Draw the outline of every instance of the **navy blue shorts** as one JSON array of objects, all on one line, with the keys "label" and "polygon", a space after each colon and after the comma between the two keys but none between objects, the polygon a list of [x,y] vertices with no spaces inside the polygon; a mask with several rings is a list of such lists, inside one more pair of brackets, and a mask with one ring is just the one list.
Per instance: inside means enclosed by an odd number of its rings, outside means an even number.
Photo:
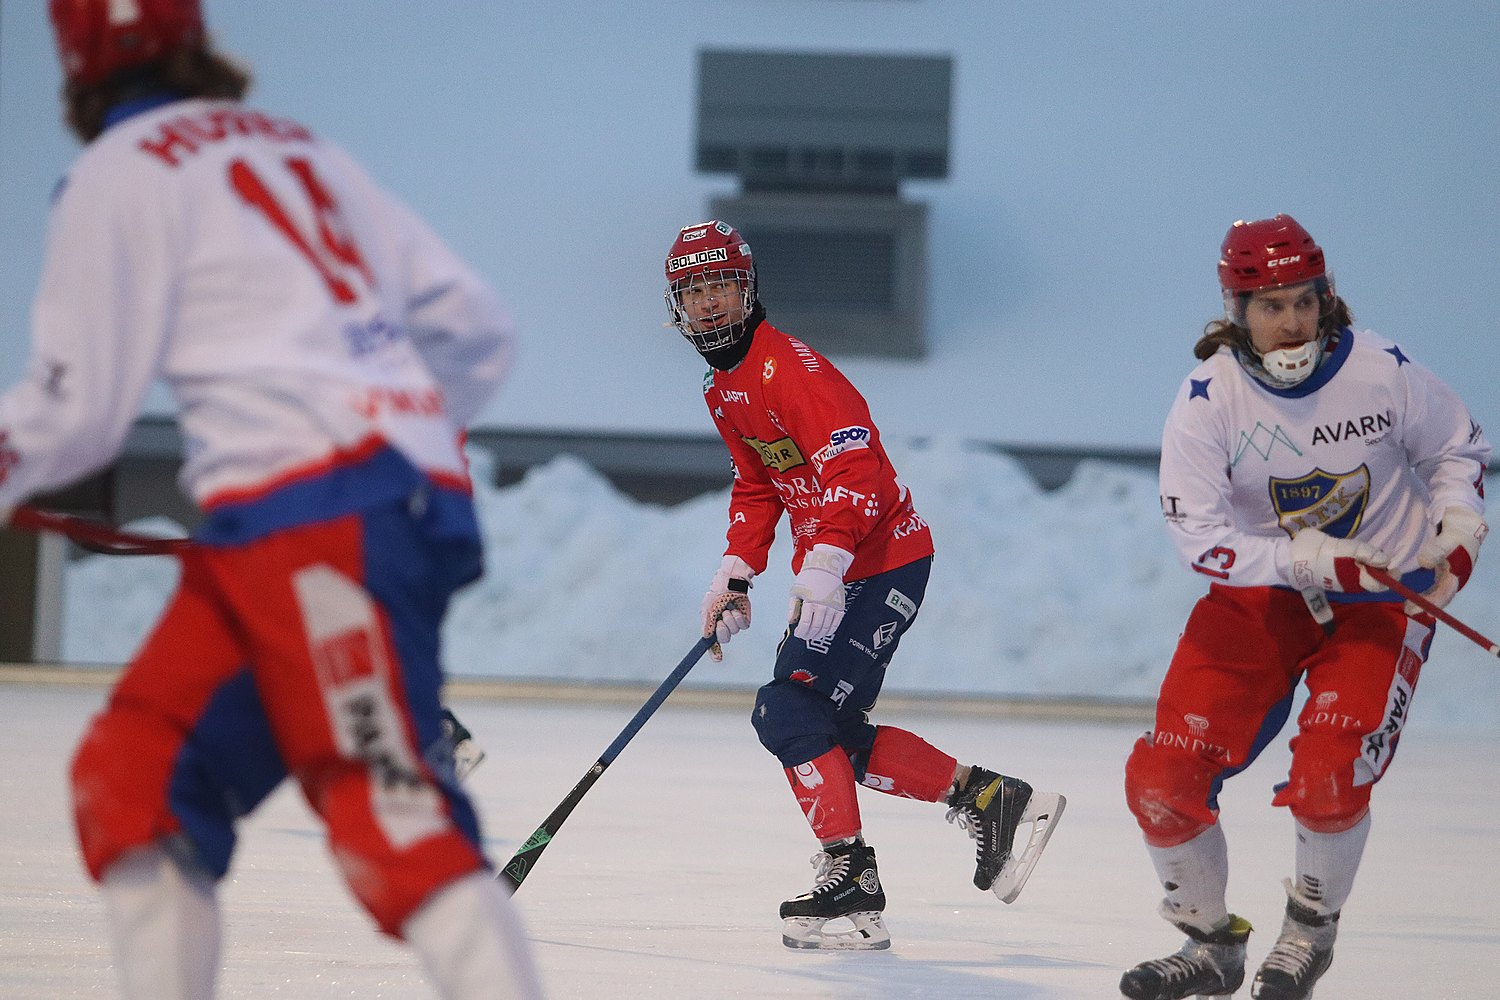
[{"label": "navy blue shorts", "polygon": [[796,637],[790,625],[779,646],[772,681],[758,690],[752,721],[763,745],[788,768],[816,759],[835,746],[843,747],[852,758],[859,778],[876,731],[867,718],[883,685],[886,668],[922,604],[933,558],[928,556],[881,574],[845,583],[846,613],[836,633],[812,644]]}]

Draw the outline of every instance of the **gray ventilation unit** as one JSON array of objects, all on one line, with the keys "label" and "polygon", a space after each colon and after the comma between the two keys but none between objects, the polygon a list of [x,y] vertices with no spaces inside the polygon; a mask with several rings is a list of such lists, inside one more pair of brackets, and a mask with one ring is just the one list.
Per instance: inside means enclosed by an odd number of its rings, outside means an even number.
[{"label": "gray ventilation unit", "polygon": [[888,55],[721,51],[700,52],[696,162],[698,171],[736,174],[747,190],[807,190],[870,191],[894,195],[901,179],[943,179],[948,175],[952,64],[950,58]]},{"label": "gray ventilation unit", "polygon": [[712,199],[710,213],[739,227],[755,254],[762,296],[772,323],[827,354],[919,357],[925,352],[926,206],[901,199],[898,189],[902,179],[944,179],[948,174],[952,63],[948,57],[731,51],[700,52],[696,164],[701,172],[734,174],[741,181],[741,195]]},{"label": "gray ventilation unit", "polygon": [[925,306],[926,206],[893,198],[862,195],[816,195],[759,192],[711,200],[710,213],[737,226],[754,253],[759,291],[772,324],[826,354],[915,358],[923,355],[923,313]]}]

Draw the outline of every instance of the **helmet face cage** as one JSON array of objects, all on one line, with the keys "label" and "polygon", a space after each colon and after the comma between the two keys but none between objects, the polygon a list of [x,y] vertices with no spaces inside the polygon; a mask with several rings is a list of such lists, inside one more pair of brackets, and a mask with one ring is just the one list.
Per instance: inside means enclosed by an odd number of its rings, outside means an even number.
[{"label": "helmet face cage", "polygon": [[[665,296],[672,324],[689,340],[700,353],[724,348],[732,344],[743,334],[745,321],[756,303],[754,270],[727,269],[711,271],[700,271],[677,279],[669,284]],[[707,284],[722,281],[733,281],[739,284],[739,319],[724,323],[724,318],[732,311],[729,299],[721,299],[715,312],[705,319],[696,321],[689,317],[683,305],[683,294],[694,285]]]},{"label": "helmet face cage", "polygon": [[[746,321],[756,305],[756,278],[752,254],[748,245],[733,227],[721,221],[711,221],[682,228],[668,254],[665,268],[667,283],[665,298],[671,322],[700,353],[718,350],[733,345],[745,332]],[[712,315],[696,320],[689,316],[684,306],[684,293],[695,286],[728,281],[738,282],[739,303],[721,299]],[[740,308],[738,317],[726,321],[736,305]]]}]

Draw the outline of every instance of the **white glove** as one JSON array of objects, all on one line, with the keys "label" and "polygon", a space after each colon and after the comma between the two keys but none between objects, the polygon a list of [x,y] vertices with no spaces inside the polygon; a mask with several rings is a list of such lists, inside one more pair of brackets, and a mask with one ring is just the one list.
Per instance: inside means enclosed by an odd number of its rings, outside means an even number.
[{"label": "white glove", "polygon": [[1290,541],[1291,581],[1299,590],[1314,587],[1329,591],[1344,592],[1379,591],[1387,589],[1371,577],[1364,567],[1387,568],[1390,564],[1390,556],[1382,550],[1363,542],[1332,537],[1315,528],[1307,528],[1298,532]]},{"label": "white glove", "polygon": [[[1422,595],[1439,608],[1444,608],[1467,582],[1477,559],[1480,546],[1488,532],[1488,527],[1479,515],[1467,507],[1453,506],[1445,510],[1436,535],[1425,543],[1418,552],[1417,558],[1420,566],[1437,570],[1434,585]],[[1409,616],[1421,613],[1421,609],[1408,601],[1404,609]]]},{"label": "white glove", "polygon": [[794,636],[808,642],[826,639],[837,630],[844,616],[845,604],[843,578],[854,558],[852,553],[829,544],[815,544],[806,556],[790,590],[791,598],[787,623],[797,623]]},{"label": "white glove", "polygon": [[716,641],[710,649],[713,659],[718,662],[723,660],[722,644],[727,643],[733,635],[749,627],[751,620],[751,608],[748,593],[754,572],[744,560],[736,556],[726,554],[701,603],[702,637],[716,636]]}]

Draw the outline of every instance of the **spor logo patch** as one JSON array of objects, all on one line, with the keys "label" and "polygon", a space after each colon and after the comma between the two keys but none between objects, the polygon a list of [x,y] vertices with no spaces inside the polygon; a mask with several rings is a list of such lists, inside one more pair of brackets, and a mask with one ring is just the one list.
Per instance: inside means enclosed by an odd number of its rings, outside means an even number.
[{"label": "spor logo patch", "polygon": [[868,449],[872,431],[863,426],[854,425],[835,430],[830,435],[829,444],[820,449],[812,457],[813,466],[820,472],[827,461],[847,451],[859,449]]}]

